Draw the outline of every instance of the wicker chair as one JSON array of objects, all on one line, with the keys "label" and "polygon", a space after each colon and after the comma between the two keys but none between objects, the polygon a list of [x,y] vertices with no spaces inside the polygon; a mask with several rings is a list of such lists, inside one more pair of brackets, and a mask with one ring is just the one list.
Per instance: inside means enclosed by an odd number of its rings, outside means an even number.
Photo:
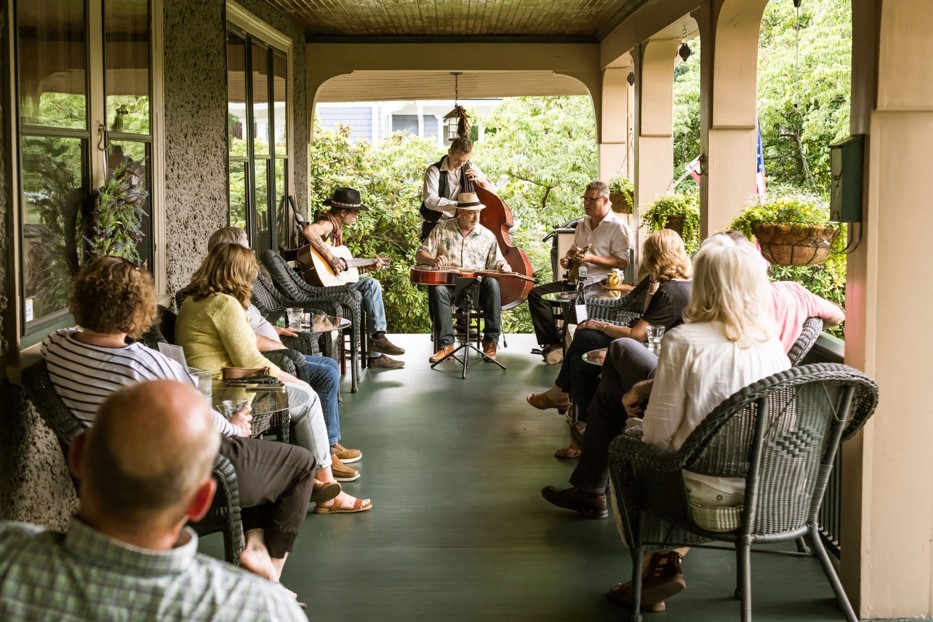
[{"label": "wicker chair", "polygon": [[[238,565],[245,543],[240,514],[239,498],[236,474],[228,459],[218,454],[214,460],[213,475],[218,485],[210,511],[200,522],[190,524],[198,534],[205,535],[220,531],[223,535],[226,562]],[[85,429],[73,415],[55,391],[44,359],[25,368],[22,373],[23,387],[27,396],[45,422],[55,433],[67,461],[67,453],[73,439]]]},{"label": "wicker chair", "polygon": [[362,348],[365,357],[366,327],[361,305],[361,294],[348,285],[332,287],[313,287],[304,282],[286,263],[278,253],[269,249],[262,254],[262,262],[270,274],[274,285],[284,298],[285,307],[300,307],[311,310],[316,309],[323,309],[339,317],[349,316],[352,322],[350,339],[351,367],[351,392],[357,392],[359,383],[360,353]]},{"label": "wicker chair", "polygon": [[788,352],[788,357],[792,365],[796,366],[800,364],[815,344],[823,328],[823,322],[821,318],[811,317],[804,322],[801,334]]},{"label": "wicker chair", "polygon": [[[877,385],[861,372],[841,364],[817,364],[795,367],[751,384],[724,401],[693,431],[679,451],[671,453],[622,434],[610,446],[610,467],[612,484],[623,538],[632,551],[633,584],[636,596],[631,620],[641,620],[640,607],[643,556],[648,550],[667,550],[679,545],[697,545],[716,539],[735,544],[742,621],[751,620],[751,584],[750,553],[752,544],[792,541],[804,536],[813,547],[847,620],[857,620],[819,536],[818,521],[820,506],[841,441],[851,438],[872,414],[878,401]],[[745,479],[745,503],[741,507],[714,510],[720,512],[732,511],[732,524],[714,532],[697,524],[692,512],[683,478],[683,470],[710,476]]]},{"label": "wicker chair", "polygon": [[617,299],[608,300],[604,299],[593,299],[587,301],[587,313],[589,318],[618,324],[627,324],[630,319],[641,316],[644,311],[644,304],[649,286],[649,277],[644,277],[631,291]]},{"label": "wicker chair", "polygon": [[[288,301],[273,285],[270,281],[260,274],[252,285],[252,302],[266,319],[273,323],[285,315]],[[322,355],[337,359],[332,340],[307,332],[301,332],[298,337],[291,337],[283,336],[282,341],[286,346],[303,354]],[[314,309],[311,313],[322,313],[323,310]]]}]

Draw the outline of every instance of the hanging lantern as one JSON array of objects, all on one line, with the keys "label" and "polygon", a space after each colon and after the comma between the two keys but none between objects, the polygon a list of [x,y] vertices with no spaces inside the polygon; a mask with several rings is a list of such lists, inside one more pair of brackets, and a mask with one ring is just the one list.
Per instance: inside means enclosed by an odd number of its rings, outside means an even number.
[{"label": "hanging lantern", "polygon": [[634,86],[636,78],[634,71],[630,71],[630,72],[627,77],[627,81],[630,86]]},{"label": "hanging lantern", "polygon": [[458,79],[462,72],[451,72],[455,79],[455,104],[453,109],[445,115],[444,120],[445,133],[447,141],[452,141],[462,136],[466,136],[469,131],[469,120],[465,110],[462,106],[458,105]]},{"label": "hanging lantern", "polygon": [[678,53],[681,58],[685,63],[692,54],[692,50],[686,43],[682,43],[678,51]]}]

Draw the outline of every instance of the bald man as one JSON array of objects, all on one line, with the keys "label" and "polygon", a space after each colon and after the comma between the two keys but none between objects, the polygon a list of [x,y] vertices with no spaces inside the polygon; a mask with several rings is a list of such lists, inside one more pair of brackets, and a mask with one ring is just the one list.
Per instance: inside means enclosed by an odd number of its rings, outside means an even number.
[{"label": "bald man", "polygon": [[74,440],[67,460],[73,475],[80,480],[79,508],[64,535],[24,523],[0,523],[0,619],[10,621],[64,618],[86,620],[115,619],[179,619],[197,621],[234,619],[302,621],[306,619],[294,597],[281,586],[214,559],[197,553],[198,537],[185,523],[202,518],[210,507],[216,486],[210,472],[221,441],[203,398],[193,387],[167,380],[137,384],[113,393],[101,406],[93,427]]}]

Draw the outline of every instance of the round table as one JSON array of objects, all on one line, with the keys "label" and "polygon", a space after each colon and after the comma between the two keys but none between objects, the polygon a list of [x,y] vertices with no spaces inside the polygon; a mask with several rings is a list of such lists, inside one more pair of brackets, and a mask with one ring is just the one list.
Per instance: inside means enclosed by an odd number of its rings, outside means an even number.
[{"label": "round table", "polygon": [[258,438],[266,434],[275,434],[281,442],[288,442],[289,434],[288,396],[283,387],[277,388],[224,385],[213,387],[211,398],[212,406],[220,412],[224,413],[223,402],[227,401],[235,403],[241,400],[249,401],[252,411],[251,434],[252,438]]}]

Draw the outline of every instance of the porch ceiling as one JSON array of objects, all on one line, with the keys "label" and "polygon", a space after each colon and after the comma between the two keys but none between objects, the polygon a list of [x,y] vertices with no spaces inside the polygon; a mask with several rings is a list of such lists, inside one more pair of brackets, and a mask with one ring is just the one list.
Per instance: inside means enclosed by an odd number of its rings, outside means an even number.
[{"label": "porch ceiling", "polygon": [[466,2],[462,0],[339,0],[264,0],[270,5],[303,24],[309,41],[336,38],[401,38],[474,40],[493,37],[522,38],[538,38],[598,41],[649,0],[485,0],[481,2]]}]

